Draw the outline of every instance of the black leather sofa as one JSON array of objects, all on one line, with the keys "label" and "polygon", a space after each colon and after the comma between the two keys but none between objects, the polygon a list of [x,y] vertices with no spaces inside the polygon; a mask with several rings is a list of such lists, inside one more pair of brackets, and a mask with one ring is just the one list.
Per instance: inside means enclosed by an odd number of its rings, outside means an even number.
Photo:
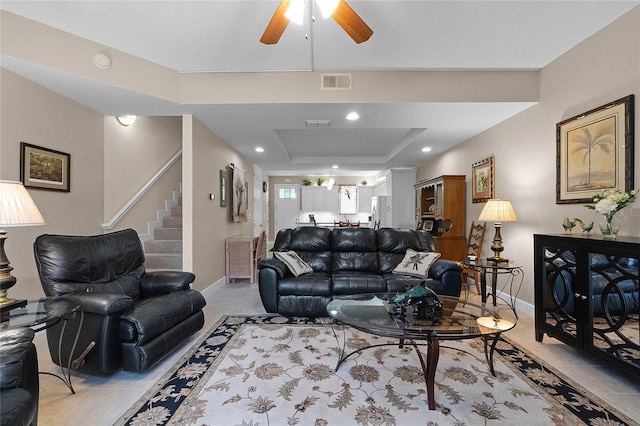
[{"label": "black leather sofa", "polygon": [[38,362],[36,348],[32,342],[35,332],[27,327],[0,331],[0,425],[37,425],[38,415],[39,389]]},{"label": "black leather sofa", "polygon": [[[407,249],[437,252],[435,240],[427,231],[416,231],[409,229],[383,228],[376,230],[369,228],[342,228],[300,227],[293,229],[284,229],[278,232],[272,251],[295,251],[303,261],[310,265],[313,272],[296,277],[288,270],[287,265],[275,258],[263,260],[259,264],[259,290],[262,302],[267,312],[286,316],[317,317],[327,316],[326,305],[336,296],[364,293],[391,292],[404,292],[425,279],[391,273],[402,260]],[[461,265],[455,261],[439,259],[431,266],[425,284],[439,295],[459,297],[461,290]]]},{"label": "black leather sofa", "polygon": [[[127,371],[142,372],[150,369],[202,327],[204,323],[203,307],[207,304],[201,293],[189,287],[196,278],[193,273],[179,271],[145,271],[143,248],[136,231],[129,229],[102,235],[87,236],[42,235],[33,243],[36,263],[44,292],[48,296],[68,296],[79,302],[82,313],[47,329],[47,337],[52,360],[59,365],[62,360],[77,359],[82,352],[93,344],[79,370],[88,374],[108,375],[122,368]],[[58,345],[63,332],[61,356],[59,356]],[[78,342],[68,336],[75,336],[80,327]]]}]

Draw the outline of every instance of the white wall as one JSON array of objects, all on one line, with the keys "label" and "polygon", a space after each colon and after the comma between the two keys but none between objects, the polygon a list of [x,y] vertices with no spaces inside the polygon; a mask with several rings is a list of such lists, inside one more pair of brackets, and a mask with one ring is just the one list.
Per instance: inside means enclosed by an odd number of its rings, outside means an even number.
[{"label": "white wall", "polygon": [[[563,233],[561,224],[564,217],[577,217],[598,222],[600,217],[580,204],[556,205],[556,123],[630,94],[635,94],[635,128],[639,129],[640,75],[640,6],[636,8],[556,60],[540,71],[540,98],[538,104],[418,167],[417,181],[445,174],[467,174],[467,223],[477,219],[484,204],[471,204],[470,172],[472,163],[493,154],[496,161],[496,192],[503,198],[510,200],[518,217],[518,223],[503,223],[502,234],[505,244],[504,256],[523,263],[525,272],[525,281],[519,297],[532,305],[534,300],[533,233]],[[640,203],[637,201],[626,209],[625,215],[619,215],[622,223],[621,234],[640,236]],[[635,188],[640,187],[640,150],[636,144],[635,155]],[[489,253],[490,241],[494,235],[493,225],[489,223],[485,240],[485,254]]]}]

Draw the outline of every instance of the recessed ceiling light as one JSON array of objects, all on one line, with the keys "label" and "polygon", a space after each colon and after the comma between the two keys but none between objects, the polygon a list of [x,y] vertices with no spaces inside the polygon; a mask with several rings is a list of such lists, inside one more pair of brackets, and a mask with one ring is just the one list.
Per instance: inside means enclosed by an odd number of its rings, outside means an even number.
[{"label": "recessed ceiling light", "polygon": [[260,147],[256,147],[255,150],[257,152],[264,152],[264,148]]},{"label": "recessed ceiling light", "polygon": [[337,169],[340,167],[338,165],[334,165],[333,164],[332,169]]},{"label": "recessed ceiling light", "polygon": [[424,147],[423,149],[422,147],[422,152],[428,152],[432,151],[432,148],[430,147]]},{"label": "recessed ceiling light", "polygon": [[356,120],[360,118],[358,113],[356,112],[350,112],[346,117],[347,120]]}]

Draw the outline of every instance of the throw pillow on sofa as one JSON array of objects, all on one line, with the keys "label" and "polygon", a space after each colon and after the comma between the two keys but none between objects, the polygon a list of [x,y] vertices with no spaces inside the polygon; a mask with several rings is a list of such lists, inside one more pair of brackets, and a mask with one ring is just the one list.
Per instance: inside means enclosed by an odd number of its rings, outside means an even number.
[{"label": "throw pillow on sofa", "polygon": [[440,253],[428,252],[417,252],[411,249],[407,249],[403,259],[392,272],[395,274],[407,275],[425,279],[431,266],[441,255]]},{"label": "throw pillow on sofa", "polygon": [[286,252],[274,252],[274,256],[278,259],[285,263],[294,276],[298,276],[309,273],[313,272],[312,268],[298,256],[296,252],[292,251],[288,251]]}]

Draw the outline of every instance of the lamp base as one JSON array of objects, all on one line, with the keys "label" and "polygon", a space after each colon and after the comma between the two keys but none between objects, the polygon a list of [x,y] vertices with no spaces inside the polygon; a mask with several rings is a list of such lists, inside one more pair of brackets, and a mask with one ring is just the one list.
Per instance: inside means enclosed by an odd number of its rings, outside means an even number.
[{"label": "lamp base", "polygon": [[6,235],[6,231],[0,229],[0,306],[5,306],[15,302],[15,300],[7,297],[7,293],[8,289],[14,286],[17,280],[11,274],[12,268],[8,259],[4,248],[4,244],[7,238]]},{"label": "lamp base", "polygon": [[11,298],[7,298],[7,289],[1,289],[0,292],[0,307],[4,307],[12,304],[16,302],[16,300]]}]

